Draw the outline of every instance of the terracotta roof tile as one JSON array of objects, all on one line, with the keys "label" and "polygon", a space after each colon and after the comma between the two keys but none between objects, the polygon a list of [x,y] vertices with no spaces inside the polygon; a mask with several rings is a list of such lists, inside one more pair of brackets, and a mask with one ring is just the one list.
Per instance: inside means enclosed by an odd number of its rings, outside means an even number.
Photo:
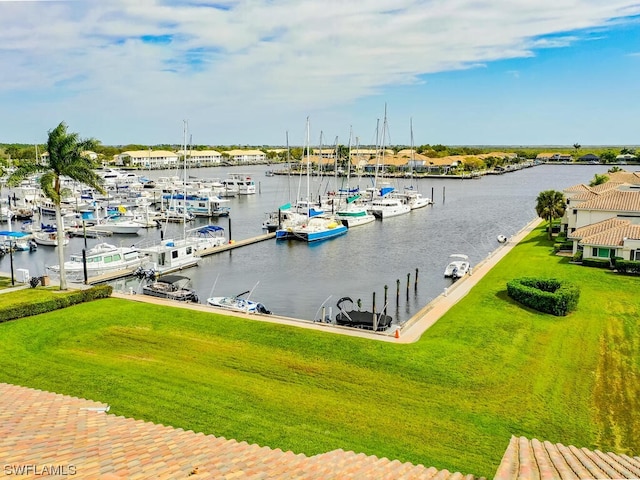
[{"label": "terracotta roof tile", "polygon": [[630,224],[612,228],[589,236],[584,236],[580,241],[581,244],[586,245],[609,246],[623,246],[625,239],[640,239],[640,225],[632,225]]},{"label": "terracotta roof tile", "polygon": [[569,234],[567,238],[574,239],[580,239],[592,236],[612,229],[626,226],[631,224],[630,220],[613,217],[602,221],[579,228]]},{"label": "terracotta roof tile", "polygon": [[396,461],[338,450],[310,457],[304,455],[179,429],[104,413],[108,406],[101,403],[0,383],[0,457],[6,465],[28,465],[66,467],[75,466],[78,478],[128,479],[183,478],[198,474],[200,478],[251,479],[324,479],[329,478],[352,479],[463,479],[473,480],[477,477]]},{"label": "terracotta roof tile", "polygon": [[580,210],[596,210],[619,211],[636,211],[636,212],[640,211],[640,191],[627,191],[615,190],[610,193],[605,195],[600,195],[575,207]]},{"label": "terracotta roof tile", "polygon": [[640,472],[640,457],[630,457],[569,446],[568,447],[558,443],[554,444],[548,441],[542,442],[536,439],[530,440],[524,437],[514,437],[511,440],[496,474],[493,480],[535,479],[539,480],[550,479],[567,480],[590,479],[626,479],[639,478]]}]

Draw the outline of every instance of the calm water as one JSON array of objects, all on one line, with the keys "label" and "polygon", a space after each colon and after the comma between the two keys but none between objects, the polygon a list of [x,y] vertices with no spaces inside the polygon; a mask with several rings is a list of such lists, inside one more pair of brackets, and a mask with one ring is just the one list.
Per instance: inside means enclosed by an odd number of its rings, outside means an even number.
[{"label": "calm water", "polygon": [[[589,182],[596,173],[606,172],[607,166],[544,165],[498,176],[487,176],[479,180],[421,179],[417,181],[418,192],[430,197],[433,191],[434,205],[399,216],[352,229],[344,236],[315,244],[292,241],[268,241],[204,258],[199,266],[183,271],[192,281],[203,303],[208,296],[233,295],[253,289],[251,299],[260,301],[276,314],[311,320],[319,318],[322,304],[334,315],[338,312],[334,305],[343,295],[362,300],[363,309],[371,309],[374,291],[378,312],[384,304],[384,287],[388,285],[388,313],[398,322],[404,322],[452,283],[442,275],[451,253],[467,253],[473,266],[498,247],[497,234],[512,236],[535,217],[535,199],[540,191],[548,189],[560,190],[578,183]],[[259,235],[264,214],[297,197],[300,182],[302,197],[306,196],[306,179],[264,176],[265,166],[194,169],[189,176],[225,178],[228,172],[249,173],[257,183],[258,194],[230,199],[231,217],[212,221],[228,229],[230,221],[232,238],[237,240]],[[54,248],[40,247],[36,253],[14,252],[14,268],[28,268],[31,275],[43,275],[46,266],[58,263]],[[160,240],[160,229],[151,229],[136,237],[115,235],[105,240],[111,243],[133,244],[148,237]],[[317,177],[311,181],[311,193],[335,190],[335,184]],[[139,288],[139,281],[130,279],[113,282],[114,288],[124,291]],[[72,239],[66,252],[79,252],[83,247],[84,239]],[[169,225],[163,234],[165,239],[182,232],[182,225]],[[0,259],[0,271],[10,272],[9,256]],[[371,179],[350,182],[363,188],[370,186]],[[151,179],[169,173],[157,171],[144,173]],[[408,179],[394,182],[398,190],[411,183]],[[398,279],[400,283],[400,299],[396,305],[396,291]],[[419,273],[417,288],[413,289],[417,268]],[[100,240],[87,239],[89,248]],[[407,276],[411,287],[407,297]],[[188,227],[207,223],[203,220]]]}]

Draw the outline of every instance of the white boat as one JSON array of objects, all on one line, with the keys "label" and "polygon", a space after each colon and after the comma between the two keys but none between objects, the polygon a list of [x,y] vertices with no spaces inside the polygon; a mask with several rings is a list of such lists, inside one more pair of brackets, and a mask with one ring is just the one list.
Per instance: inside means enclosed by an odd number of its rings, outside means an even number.
[{"label": "white boat", "polygon": [[222,181],[225,191],[231,193],[241,195],[251,195],[256,193],[256,188],[255,183],[249,175],[239,173],[237,174],[229,174],[229,178]]},{"label": "white boat", "polygon": [[196,250],[193,244],[183,239],[178,240],[166,239],[157,244],[147,246],[141,245],[137,247],[142,255],[145,257],[145,266],[154,270],[157,274],[162,275],[195,266],[201,261],[201,258],[195,255]]},{"label": "white boat", "polygon": [[[58,233],[55,227],[47,226],[43,226],[41,230],[36,231],[32,231],[34,241],[39,245],[46,246],[51,246],[58,247]],[[63,238],[63,245],[67,245],[69,242],[69,238],[65,235]]]},{"label": "white boat", "polygon": [[184,209],[195,216],[212,217],[230,216],[230,208],[222,204],[230,201],[214,195],[188,194],[167,194],[162,197],[163,208],[169,209],[171,208],[180,210]]},{"label": "white boat", "polygon": [[135,220],[132,220],[125,217],[115,216],[110,216],[94,226],[94,230],[99,231],[111,232],[111,233],[131,235],[137,235],[139,231],[143,228],[143,224]]},{"label": "white boat", "polygon": [[505,235],[498,235],[497,237],[497,241],[500,243],[506,243],[508,239],[507,238]]},{"label": "white boat", "polygon": [[207,299],[207,305],[227,310],[244,313],[251,313],[272,314],[262,303],[249,300],[248,298],[243,298],[243,296],[251,292],[247,291],[235,296],[211,297]]},{"label": "white boat", "polygon": [[375,216],[367,211],[367,206],[353,203],[360,198],[360,194],[347,198],[347,203],[345,207],[338,210],[335,215],[335,218],[340,221],[349,228],[366,224],[375,221]]},{"label": "white boat", "polygon": [[186,242],[192,244],[195,250],[198,251],[221,246],[227,243],[227,241],[224,228],[216,225],[207,225],[187,230]]},{"label": "white boat", "polygon": [[405,204],[409,205],[410,209],[413,210],[425,207],[433,203],[431,199],[426,197],[423,197],[422,194],[414,190],[410,187],[405,188],[403,192],[395,194],[395,197],[399,198]]},{"label": "white boat", "polygon": [[[142,261],[140,253],[135,247],[116,246],[108,243],[100,243],[85,251],[87,276],[96,276],[111,272],[135,267],[141,265]],[[85,266],[82,253],[70,254],[70,260],[64,263],[64,267],[65,271],[70,278],[80,279],[83,277]],[[54,265],[47,268],[57,275],[60,271],[60,265]]]},{"label": "white boat", "polygon": [[453,254],[449,256],[451,260],[452,259],[445,269],[444,274],[445,277],[457,278],[461,278],[469,272],[470,266],[469,260],[467,255],[461,254]]},{"label": "white boat", "polygon": [[403,203],[400,199],[388,196],[384,196],[373,199],[368,208],[368,211],[377,218],[382,219],[396,216],[408,213],[411,211],[411,207],[407,204]]}]

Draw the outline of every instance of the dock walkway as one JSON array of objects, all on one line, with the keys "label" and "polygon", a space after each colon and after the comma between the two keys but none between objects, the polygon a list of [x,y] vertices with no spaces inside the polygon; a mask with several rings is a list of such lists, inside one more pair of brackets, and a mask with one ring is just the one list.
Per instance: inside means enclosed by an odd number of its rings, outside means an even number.
[{"label": "dock walkway", "polygon": [[[231,250],[245,246],[250,245],[271,239],[275,237],[275,233],[268,233],[238,241],[233,241],[224,245],[201,250],[196,252],[195,256],[203,257]],[[89,278],[87,283],[91,285],[102,283],[132,275],[137,268],[138,267],[131,267],[133,268],[124,269],[95,276]]]}]

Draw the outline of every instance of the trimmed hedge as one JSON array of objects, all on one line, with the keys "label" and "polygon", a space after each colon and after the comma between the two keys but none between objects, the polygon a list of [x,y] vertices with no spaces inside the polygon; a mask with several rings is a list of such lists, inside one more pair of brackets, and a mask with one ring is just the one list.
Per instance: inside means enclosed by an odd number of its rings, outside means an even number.
[{"label": "trimmed hedge", "polygon": [[582,263],[583,266],[586,266],[600,268],[611,268],[611,260],[609,259],[595,258],[583,258]]},{"label": "trimmed hedge", "polygon": [[618,273],[631,274],[640,274],[640,261],[632,261],[628,260],[616,259],[615,266]]},{"label": "trimmed hedge", "polygon": [[558,316],[565,316],[577,307],[580,292],[578,287],[572,284],[557,279],[549,278],[538,278],[525,277],[512,280],[507,283],[507,292],[510,297],[524,305],[544,313],[548,313]]},{"label": "trimmed hedge", "polygon": [[68,307],[73,305],[98,299],[110,297],[113,289],[108,285],[99,285],[88,289],[75,291],[71,293],[56,293],[54,297],[44,301],[24,303],[17,303],[8,308],[0,309],[0,323],[21,318],[40,314]]}]

